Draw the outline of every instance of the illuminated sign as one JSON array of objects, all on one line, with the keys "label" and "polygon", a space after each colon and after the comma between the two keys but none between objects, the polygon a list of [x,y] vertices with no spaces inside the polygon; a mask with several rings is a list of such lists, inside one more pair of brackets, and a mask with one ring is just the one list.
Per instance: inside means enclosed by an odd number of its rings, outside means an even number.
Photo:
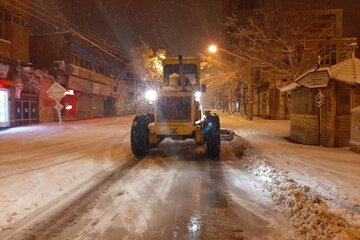
[{"label": "illuminated sign", "polygon": [[70,110],[74,107],[72,105],[68,105],[64,108],[67,110]]},{"label": "illuminated sign", "polygon": [[65,94],[66,95],[73,95],[71,96],[75,95],[74,90],[70,89],[66,91]]},{"label": "illuminated sign", "polygon": [[7,87],[11,86],[11,82],[7,80],[4,80],[0,79],[0,86]]},{"label": "illuminated sign", "polygon": [[0,89],[0,127],[6,127],[10,126],[10,121],[9,116],[10,118],[9,111],[9,99],[8,101],[9,95],[9,90],[7,89]]}]

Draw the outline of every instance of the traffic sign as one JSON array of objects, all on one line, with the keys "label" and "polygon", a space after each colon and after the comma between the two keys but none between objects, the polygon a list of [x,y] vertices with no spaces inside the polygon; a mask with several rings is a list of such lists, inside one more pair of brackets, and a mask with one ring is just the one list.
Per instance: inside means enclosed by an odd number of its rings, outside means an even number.
[{"label": "traffic sign", "polygon": [[59,84],[55,82],[47,91],[47,94],[57,102],[58,102],[64,97],[67,90]]},{"label": "traffic sign", "polygon": [[57,102],[57,103],[54,108],[59,111],[62,109],[63,109],[64,106],[61,104]]},{"label": "traffic sign", "polygon": [[55,100],[56,104],[54,108],[57,110],[59,119],[59,123],[63,122],[62,121],[61,116],[61,109],[64,107],[62,106],[64,105],[60,104],[60,100],[64,97],[67,90],[59,84],[55,82],[47,91],[47,94],[52,98]]}]

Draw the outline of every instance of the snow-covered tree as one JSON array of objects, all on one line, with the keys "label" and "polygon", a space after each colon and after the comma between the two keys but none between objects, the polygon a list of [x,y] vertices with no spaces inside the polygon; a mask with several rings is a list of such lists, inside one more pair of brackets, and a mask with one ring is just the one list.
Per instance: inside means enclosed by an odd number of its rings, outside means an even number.
[{"label": "snow-covered tree", "polygon": [[166,52],[164,49],[160,49],[154,50],[146,42],[141,39],[139,45],[135,47],[131,50],[132,62],[130,68],[134,79],[135,95],[135,111],[138,113],[147,112],[149,107],[144,97],[144,92],[150,88],[155,89],[162,85],[163,80],[162,75],[163,68],[161,60],[165,58]]},{"label": "snow-covered tree", "polygon": [[[202,81],[204,83],[207,85],[208,93],[206,94],[205,101],[208,102],[212,102],[213,107],[217,107],[223,109],[227,109],[230,115],[232,112],[233,107],[232,104],[234,97],[238,97],[237,91],[241,85],[249,86],[248,70],[249,66],[245,61],[237,59],[226,58],[219,54],[207,56],[201,55],[202,62],[201,66],[203,74]],[[228,106],[224,106],[222,102],[224,98],[228,98]]]},{"label": "snow-covered tree", "polygon": [[162,66],[161,62],[167,52],[163,49],[154,50],[150,47],[148,43],[147,43],[141,39],[140,44],[131,50],[132,59],[131,70],[134,75],[142,81],[147,81],[153,84],[159,84],[162,80]]},{"label": "snow-covered tree", "polygon": [[[209,86],[209,91],[214,91],[223,96],[226,91],[230,103],[228,107],[230,114],[232,108],[231,103],[234,96],[240,97],[242,101],[247,103],[247,115],[252,120],[252,88],[254,77],[254,72],[261,72],[273,78],[284,80],[291,82],[304,72],[319,65],[319,57],[328,54],[324,49],[324,42],[332,38],[336,38],[336,28],[335,19],[329,18],[329,15],[325,15],[318,11],[297,11],[280,9],[263,12],[265,11],[254,12],[250,15],[242,16],[229,16],[224,24],[225,30],[225,37],[228,43],[226,47],[231,52],[240,57],[238,58],[220,52],[213,56],[203,57],[203,66],[207,72],[203,78]],[[244,90],[239,95],[239,89]],[[215,90],[210,90],[213,85]]]},{"label": "snow-covered tree", "polygon": [[240,18],[237,16],[230,16],[224,24],[227,28],[227,34],[231,43],[231,51],[247,59],[249,65],[262,71],[286,80],[290,82],[307,70],[316,66],[319,60],[319,56],[323,54],[322,49],[324,44],[317,44],[320,40],[325,41],[332,38],[336,35],[335,19],[332,19],[318,11],[287,11],[282,9],[257,13],[245,18]]}]

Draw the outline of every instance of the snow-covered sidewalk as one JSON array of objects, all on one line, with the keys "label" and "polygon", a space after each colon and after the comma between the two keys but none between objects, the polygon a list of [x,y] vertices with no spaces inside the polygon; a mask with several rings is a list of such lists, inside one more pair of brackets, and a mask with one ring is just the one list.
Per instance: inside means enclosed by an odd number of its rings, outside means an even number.
[{"label": "snow-covered sidewalk", "polygon": [[282,209],[292,222],[292,226],[297,229],[300,234],[305,235],[308,240],[317,235],[326,238],[349,239],[359,239],[360,231],[360,155],[352,152],[347,148],[331,148],[303,145],[288,141],[290,129],[290,120],[271,120],[256,118],[252,121],[246,120],[240,116],[220,114],[222,127],[232,128],[238,136],[249,143],[253,148],[248,151],[243,159],[249,161],[249,171],[263,178],[269,192],[274,200]]}]

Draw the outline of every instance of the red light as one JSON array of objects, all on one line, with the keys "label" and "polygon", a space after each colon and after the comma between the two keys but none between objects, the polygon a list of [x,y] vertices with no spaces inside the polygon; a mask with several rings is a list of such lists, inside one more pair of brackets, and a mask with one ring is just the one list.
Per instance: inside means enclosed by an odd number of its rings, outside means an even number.
[{"label": "red light", "polygon": [[72,105],[68,105],[64,108],[67,110],[71,110],[73,108]]},{"label": "red light", "polygon": [[0,79],[0,87],[10,87],[11,86],[11,82],[7,80]]},{"label": "red light", "polygon": [[66,91],[65,94],[66,95],[75,95],[74,90],[70,89]]}]

